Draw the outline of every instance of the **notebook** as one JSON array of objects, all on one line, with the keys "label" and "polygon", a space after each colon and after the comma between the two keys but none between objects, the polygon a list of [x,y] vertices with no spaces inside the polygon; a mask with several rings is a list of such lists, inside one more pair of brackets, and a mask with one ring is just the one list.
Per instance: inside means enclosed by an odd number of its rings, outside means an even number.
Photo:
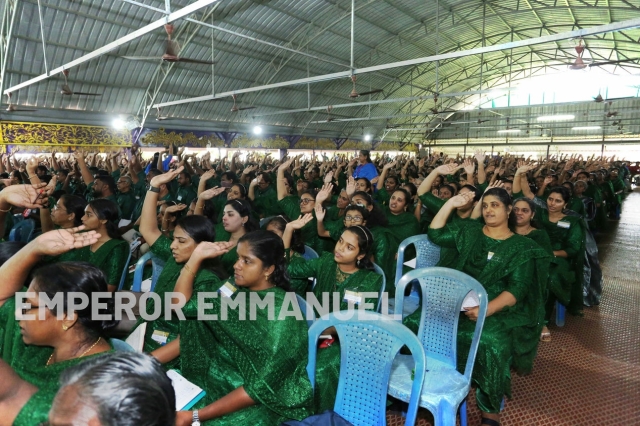
[{"label": "notebook", "polygon": [[205,396],[206,392],[202,389],[189,381],[181,375],[175,370],[167,370],[167,375],[171,380],[176,396],[176,411],[187,410],[194,406],[197,402]]},{"label": "notebook", "polygon": [[145,333],[146,333],[147,324],[145,321],[136,328],[136,329],[132,331],[128,338],[124,341],[127,343],[135,350],[139,352],[143,352],[144,342]]},{"label": "notebook", "polygon": [[471,308],[479,306],[479,298],[476,292],[472,290],[465,296],[465,297],[463,301],[461,311],[465,311],[464,307],[465,308]]}]

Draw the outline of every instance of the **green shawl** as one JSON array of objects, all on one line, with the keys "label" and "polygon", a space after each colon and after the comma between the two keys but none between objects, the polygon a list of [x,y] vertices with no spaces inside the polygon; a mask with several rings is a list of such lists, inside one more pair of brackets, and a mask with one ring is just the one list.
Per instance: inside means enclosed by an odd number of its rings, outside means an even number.
[{"label": "green shawl", "polygon": [[50,260],[51,263],[62,261],[82,261],[90,263],[103,271],[107,279],[107,283],[118,287],[124,270],[129,265],[126,265],[130,250],[129,244],[125,241],[120,239],[111,239],[100,246],[96,252],[92,252],[89,246],[72,250],[64,254]]}]

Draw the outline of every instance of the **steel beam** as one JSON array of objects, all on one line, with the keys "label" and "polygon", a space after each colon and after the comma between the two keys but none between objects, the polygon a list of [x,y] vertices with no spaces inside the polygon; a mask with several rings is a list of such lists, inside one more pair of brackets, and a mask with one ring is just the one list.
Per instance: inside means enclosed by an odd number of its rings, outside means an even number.
[{"label": "steel beam", "polygon": [[4,95],[46,79],[65,70],[101,56],[125,44],[157,29],[166,24],[185,17],[194,12],[210,5],[219,0],[198,0],[193,3],[145,26],[104,46],[52,70],[49,72],[9,88],[4,91]]},{"label": "steel beam", "polygon": [[11,44],[15,19],[19,3],[19,0],[7,0],[3,7],[0,24],[0,92],[1,92],[5,82],[5,73],[8,60],[10,44]]},{"label": "steel beam", "polygon": [[636,18],[619,22],[550,35],[467,50],[459,51],[379,65],[307,78],[299,79],[253,87],[226,92],[215,95],[209,95],[161,103],[152,106],[155,108],[197,102],[207,101],[229,96],[236,94],[249,93],[278,88],[338,79],[348,77],[352,74],[362,74],[437,61],[469,56],[509,49],[524,47],[533,45],[610,32],[633,28],[640,27],[640,18]]}]

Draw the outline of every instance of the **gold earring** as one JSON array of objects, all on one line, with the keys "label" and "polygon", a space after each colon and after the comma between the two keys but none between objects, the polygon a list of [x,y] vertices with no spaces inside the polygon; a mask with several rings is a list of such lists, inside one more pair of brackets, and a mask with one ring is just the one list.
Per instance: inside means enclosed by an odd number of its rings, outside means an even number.
[{"label": "gold earring", "polygon": [[63,324],[62,327],[63,331],[67,331],[69,328],[67,325]]}]

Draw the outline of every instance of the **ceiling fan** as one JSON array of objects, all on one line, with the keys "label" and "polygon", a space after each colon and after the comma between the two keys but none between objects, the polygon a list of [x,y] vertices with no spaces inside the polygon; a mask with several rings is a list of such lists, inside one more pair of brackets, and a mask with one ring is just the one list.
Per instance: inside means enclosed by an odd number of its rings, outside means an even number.
[{"label": "ceiling fan", "polygon": [[157,121],[171,120],[175,118],[174,117],[168,116],[163,116],[161,115],[160,108],[157,108],[156,118],[156,122]]},{"label": "ceiling fan", "polygon": [[149,57],[135,56],[121,56],[125,59],[139,61],[157,61],[160,59],[167,62],[179,62],[211,65],[215,62],[180,57],[179,55],[181,47],[177,41],[171,39],[171,36],[174,30],[174,26],[171,24],[166,24],[164,27],[167,34],[167,39],[165,43],[165,52],[161,57],[153,56]]},{"label": "ceiling fan", "polygon": [[352,89],[351,93],[349,95],[350,98],[354,99],[358,97],[363,96],[379,93],[383,92],[383,90],[381,89],[376,89],[360,93],[357,92],[356,87],[356,82],[357,76],[352,74],[351,78],[353,86]]},{"label": "ceiling fan", "polygon": [[451,109],[447,109],[441,110],[438,106],[438,93],[434,93],[434,107],[428,109],[435,115],[443,113],[456,113],[457,111]]},{"label": "ceiling fan", "polygon": [[12,94],[8,92],[7,97],[8,95],[8,106],[6,110],[8,112],[33,112],[38,110],[32,109],[23,109],[18,106],[14,104],[12,104],[11,99]]},{"label": "ceiling fan", "polygon": [[72,90],[68,84],[68,80],[67,78],[69,74],[69,70],[65,69],[64,71],[63,69],[63,74],[65,82],[61,87],[61,91],[59,92],[63,95],[68,96],[74,95],[91,96],[100,96],[103,94],[99,93],[77,92],[72,91]]},{"label": "ceiling fan", "polygon": [[240,108],[237,107],[237,95],[233,94],[235,95],[232,95],[233,101],[233,105],[230,111],[234,113],[245,110],[254,109],[257,107],[253,106],[252,106]]}]

